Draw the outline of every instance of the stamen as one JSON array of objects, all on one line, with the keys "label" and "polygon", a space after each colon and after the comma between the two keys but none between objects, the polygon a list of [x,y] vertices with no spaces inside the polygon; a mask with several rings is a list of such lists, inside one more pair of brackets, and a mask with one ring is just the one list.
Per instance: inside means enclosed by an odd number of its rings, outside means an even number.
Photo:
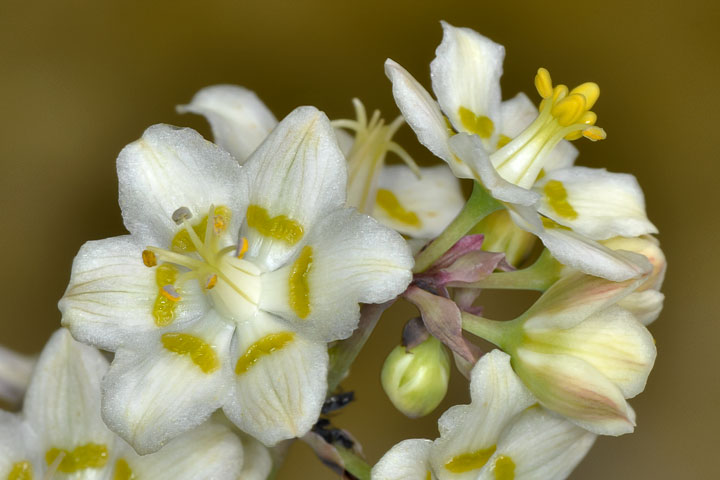
[{"label": "stamen", "polygon": [[535,77],[535,86],[538,92],[542,98],[546,98],[550,97],[553,93],[553,88],[551,78],[548,70],[541,67],[538,71]]},{"label": "stamen", "polygon": [[156,256],[152,251],[148,250],[143,250],[142,255],[143,264],[147,267],[153,267],[157,265],[157,260]]},{"label": "stamen", "polygon": [[583,136],[588,139],[592,141],[602,140],[606,138],[607,136],[606,132],[602,128],[595,126],[589,128],[582,131]]},{"label": "stamen", "polygon": [[249,246],[248,241],[245,237],[241,237],[240,241],[237,248],[237,255],[236,253],[237,258],[242,259],[247,251]]},{"label": "stamen", "polygon": [[217,274],[212,274],[208,279],[205,285],[205,289],[208,290],[212,289],[217,284],[218,278]]},{"label": "stamen", "polygon": [[176,224],[181,225],[183,222],[192,218],[192,214],[188,208],[183,206],[174,211],[171,218]]},{"label": "stamen", "polygon": [[174,302],[178,302],[181,298],[181,297],[172,285],[164,285],[160,291],[161,294],[166,298]]}]

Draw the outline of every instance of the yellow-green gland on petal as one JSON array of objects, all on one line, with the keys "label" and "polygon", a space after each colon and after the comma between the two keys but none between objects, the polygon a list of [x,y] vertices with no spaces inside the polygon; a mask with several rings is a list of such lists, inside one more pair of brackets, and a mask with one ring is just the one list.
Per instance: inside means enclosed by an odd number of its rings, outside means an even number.
[{"label": "yellow-green gland on petal", "polygon": [[446,395],[448,384],[450,363],[448,354],[440,342],[432,336],[408,352],[402,344],[395,347],[384,363],[381,375],[381,383],[386,393],[395,407],[404,414],[412,418],[425,416],[434,410],[440,403]]}]

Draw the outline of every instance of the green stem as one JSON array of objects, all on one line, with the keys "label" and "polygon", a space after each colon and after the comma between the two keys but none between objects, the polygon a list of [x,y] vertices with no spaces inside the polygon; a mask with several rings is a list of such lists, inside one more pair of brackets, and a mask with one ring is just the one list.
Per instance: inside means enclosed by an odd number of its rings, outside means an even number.
[{"label": "green stem", "polygon": [[413,272],[418,273],[425,271],[481,220],[491,213],[502,208],[502,204],[497,201],[479,184],[475,182],[472,194],[460,213],[444,231],[423,250],[416,257]]},{"label": "green stem", "polygon": [[343,461],[345,470],[350,473],[359,480],[370,480],[371,466],[364,460],[351,450],[338,445],[336,445],[335,448]]},{"label": "green stem", "polygon": [[463,329],[498,346],[505,351],[512,349],[517,340],[517,336],[519,325],[517,321],[495,321],[464,312],[462,314],[462,325]]},{"label": "green stem", "polygon": [[496,289],[516,289],[544,291],[548,289],[553,283],[559,279],[563,266],[553,258],[546,248],[534,264],[524,269],[507,272],[497,272],[493,273],[481,281],[470,284],[462,285],[471,288]]}]

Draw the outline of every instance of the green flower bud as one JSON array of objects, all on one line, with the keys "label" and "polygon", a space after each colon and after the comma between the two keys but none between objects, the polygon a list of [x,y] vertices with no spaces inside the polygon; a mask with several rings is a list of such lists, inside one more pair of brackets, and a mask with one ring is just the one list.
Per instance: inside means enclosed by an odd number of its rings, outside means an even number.
[{"label": "green flower bud", "polygon": [[383,366],[381,377],[381,383],[386,393],[393,404],[399,411],[412,418],[425,416],[434,410],[446,395],[448,384],[450,363],[448,354],[440,342],[431,335],[427,340],[407,352],[404,346],[398,344],[388,356]]}]

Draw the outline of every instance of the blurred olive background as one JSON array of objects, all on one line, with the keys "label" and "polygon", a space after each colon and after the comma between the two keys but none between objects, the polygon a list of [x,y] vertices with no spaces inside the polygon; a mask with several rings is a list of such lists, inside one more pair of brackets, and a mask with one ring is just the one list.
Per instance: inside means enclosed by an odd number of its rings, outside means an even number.
[{"label": "blurred olive background", "polygon": [[[720,421],[719,324],[718,307],[720,164],[717,139],[720,8],[713,1],[657,2],[375,1],[252,1],[1,1],[0,6],[0,199],[4,274],[0,276],[3,311],[0,321],[0,342],[25,352],[37,352],[60,322],[56,304],[66,285],[73,256],[84,241],[122,234],[114,160],[121,147],[139,137],[146,126],[161,122],[193,126],[208,136],[209,130],[201,118],[176,115],[174,105],[188,101],[199,87],[219,83],[237,83],[255,90],[279,118],[303,103],[316,105],[333,118],[352,116],[350,97],[359,96],[369,108],[380,108],[387,118],[398,115],[382,68],[385,57],[392,57],[429,86],[429,63],[441,38],[440,19],[474,28],[507,47],[503,88],[507,99],[521,89],[535,98],[532,80],[538,66],[548,67],[554,79],[572,85],[589,80],[599,82],[603,93],[595,109],[610,138],[596,144],[579,140],[580,164],[636,174],[645,191],[650,218],[657,224],[670,267],[664,290],[667,296],[665,312],[652,327],[660,354],[645,393],[632,402],[638,413],[637,433],[616,439],[603,437],[572,477],[587,479],[720,479],[717,457]],[[456,375],[444,405],[426,419],[411,421],[395,412],[379,387],[379,372],[385,356],[398,341],[402,322],[414,313],[400,305],[385,317],[344,387],[357,391],[358,400],[333,420],[360,438],[371,463],[402,438],[436,438],[436,417],[450,405],[467,401],[466,383]],[[280,478],[337,478],[313,457],[307,446],[295,444]],[[519,308],[508,295],[486,295],[489,311],[498,318],[510,318]],[[406,127],[399,139],[421,163],[432,159]]]}]

